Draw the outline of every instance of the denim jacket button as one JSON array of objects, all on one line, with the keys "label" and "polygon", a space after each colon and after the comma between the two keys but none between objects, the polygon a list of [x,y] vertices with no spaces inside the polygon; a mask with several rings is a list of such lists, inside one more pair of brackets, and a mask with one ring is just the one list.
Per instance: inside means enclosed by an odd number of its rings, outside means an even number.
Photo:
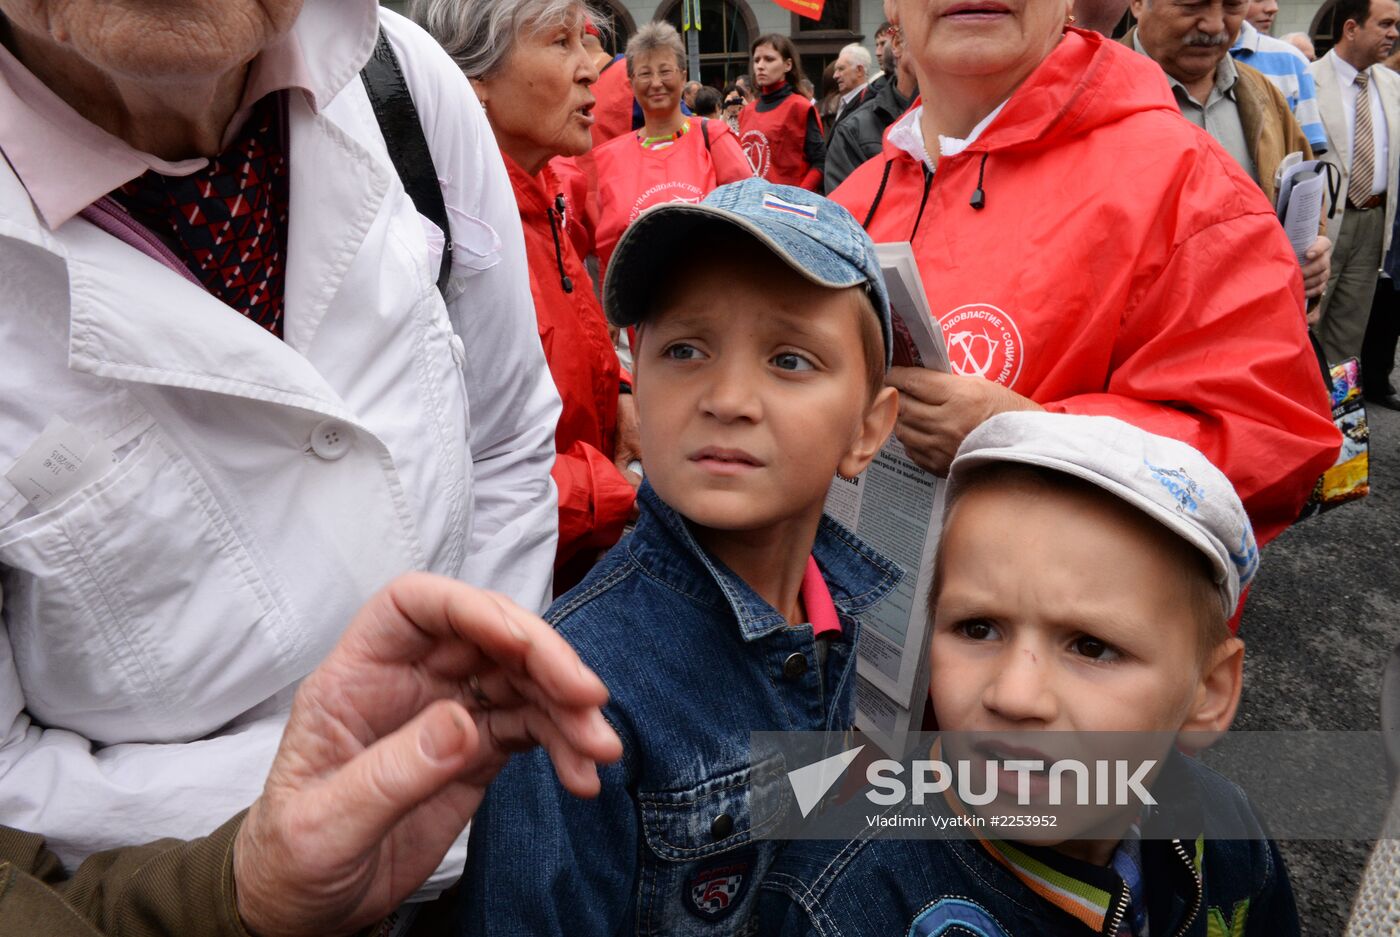
[{"label": "denim jacket button", "polygon": [[714,818],[711,827],[711,834],[713,838],[718,841],[727,837],[733,832],[734,826],[733,818],[728,814],[721,814]]},{"label": "denim jacket button", "polygon": [[808,663],[805,655],[799,652],[794,652],[786,658],[783,667],[784,676],[789,679],[796,679],[805,674],[808,668]]}]

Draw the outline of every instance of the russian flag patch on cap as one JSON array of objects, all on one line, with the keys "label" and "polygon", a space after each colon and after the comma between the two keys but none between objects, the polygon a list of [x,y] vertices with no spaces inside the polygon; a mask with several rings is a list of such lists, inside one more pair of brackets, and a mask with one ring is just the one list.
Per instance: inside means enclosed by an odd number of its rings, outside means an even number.
[{"label": "russian flag patch on cap", "polygon": [[785,200],[771,193],[765,193],[762,204],[765,209],[797,216],[814,222],[817,218],[817,208],[803,205]]}]

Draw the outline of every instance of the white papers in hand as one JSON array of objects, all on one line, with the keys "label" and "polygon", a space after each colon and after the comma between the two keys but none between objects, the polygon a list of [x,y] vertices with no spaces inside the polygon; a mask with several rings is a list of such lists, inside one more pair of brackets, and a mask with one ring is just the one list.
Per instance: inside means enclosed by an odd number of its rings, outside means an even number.
[{"label": "white papers in hand", "polygon": [[1304,255],[1317,239],[1322,212],[1326,175],[1315,173],[1299,179],[1292,187],[1283,218],[1284,229],[1301,265],[1304,261]]},{"label": "white papers in hand", "polygon": [[[856,726],[889,755],[901,755],[908,735],[919,730],[928,689],[928,621],[926,606],[942,513],[944,480],[926,472],[913,462],[893,435],[864,473],[855,479],[836,478],[828,495],[825,511],[903,569],[904,577],[892,593],[863,615],[863,628],[858,648]],[[934,321],[910,245],[904,243],[876,245],[892,309],[895,365],[950,370],[941,330]]]}]

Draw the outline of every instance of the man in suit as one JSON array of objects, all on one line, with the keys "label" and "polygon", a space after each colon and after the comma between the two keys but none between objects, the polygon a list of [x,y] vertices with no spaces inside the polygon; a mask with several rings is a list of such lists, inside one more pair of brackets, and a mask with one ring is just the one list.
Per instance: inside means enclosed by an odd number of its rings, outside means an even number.
[{"label": "man in suit", "polygon": [[839,54],[832,74],[842,97],[827,133],[833,133],[838,124],[864,101],[868,89],[872,60],[870,51],[856,42],[844,47]]},{"label": "man in suit", "polygon": [[1309,66],[1317,86],[1319,104],[1330,147],[1324,158],[1340,172],[1341,185],[1330,230],[1337,232],[1332,269],[1316,331],[1330,362],[1360,356],[1381,263],[1390,242],[1396,211],[1396,182],[1400,161],[1400,76],[1379,65],[1399,39],[1400,5],[1394,0],[1339,0],[1336,6],[1336,20],[1342,24],[1338,43],[1329,53]]}]

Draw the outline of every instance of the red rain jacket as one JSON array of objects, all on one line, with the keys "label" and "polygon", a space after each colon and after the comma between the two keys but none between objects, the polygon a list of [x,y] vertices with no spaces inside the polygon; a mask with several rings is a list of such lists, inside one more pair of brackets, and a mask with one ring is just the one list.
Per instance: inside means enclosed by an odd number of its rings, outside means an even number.
[{"label": "red rain jacket", "polygon": [[1300,269],[1278,220],[1259,188],[1211,137],[1182,119],[1159,66],[1146,57],[1090,32],[1069,28],[1063,41],[1015,92],[992,124],[960,155],[939,159],[935,174],[890,141],[901,121],[887,131],[883,154],[859,167],[831,196],[863,221],[876,242],[911,240],[933,313],[940,322],[955,372],[994,380],[1054,411],[1114,416],[1197,447],[1233,481],[1263,544],[1294,522],[1314,483],[1335,458],[1341,443],[1306,332]]},{"label": "red rain jacket", "polygon": [[634,96],[626,71],[625,57],[619,55],[600,72],[599,80],[591,87],[597,101],[593,111],[595,121],[591,129],[593,144],[595,148],[618,136],[627,133],[632,130]]},{"label": "red rain jacket", "polygon": [[[632,510],[635,491],[613,464],[619,387],[621,371],[592,282],[567,235],[567,226],[575,222],[568,207],[560,218],[556,200],[563,190],[548,166],[532,178],[508,157],[504,157],[521,215],[538,329],[547,362],[563,405],[556,433],[556,461],[551,474],[559,490],[560,524],[555,583],[557,593],[577,581],[593,562],[595,553],[616,543]],[[566,292],[565,278],[572,289]]]},{"label": "red rain jacket", "polygon": [[643,148],[634,132],[614,139],[592,152],[598,182],[597,216],[587,218],[593,233],[593,246],[599,258],[601,279],[615,246],[626,228],[646,207],[672,201],[698,202],[718,186],[752,177],[754,173],[736,138],[722,121],[691,118],[690,130],[674,143],[660,150]]}]

